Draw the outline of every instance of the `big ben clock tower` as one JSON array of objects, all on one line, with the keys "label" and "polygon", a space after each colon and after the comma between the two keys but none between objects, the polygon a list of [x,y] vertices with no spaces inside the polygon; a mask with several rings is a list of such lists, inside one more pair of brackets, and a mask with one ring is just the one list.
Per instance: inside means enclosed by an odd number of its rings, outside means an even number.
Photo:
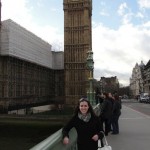
[{"label": "big ben clock tower", "polygon": [[75,105],[82,96],[86,96],[87,94],[87,84],[88,80],[89,72],[87,68],[87,53],[92,47],[92,39],[91,26],[92,6],[92,0],[63,0],[64,18],[64,60],[65,80],[65,96],[66,104],[71,105]]}]

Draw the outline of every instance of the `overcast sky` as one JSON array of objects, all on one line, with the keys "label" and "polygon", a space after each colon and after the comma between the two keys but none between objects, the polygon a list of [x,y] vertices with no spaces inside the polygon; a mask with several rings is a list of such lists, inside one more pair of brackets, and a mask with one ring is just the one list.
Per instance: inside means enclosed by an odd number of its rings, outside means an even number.
[{"label": "overcast sky", "polygon": [[[103,76],[106,77],[117,76],[121,84],[125,85],[129,85],[129,79],[132,73],[132,70],[136,63],[140,64],[141,60],[146,64],[150,58],[150,0],[93,0],[92,25],[92,49],[94,53],[94,78],[98,80]],[[63,0],[2,0],[2,20],[11,19],[17,23],[24,27],[51,44],[55,50],[63,50],[64,46],[64,23]]]}]

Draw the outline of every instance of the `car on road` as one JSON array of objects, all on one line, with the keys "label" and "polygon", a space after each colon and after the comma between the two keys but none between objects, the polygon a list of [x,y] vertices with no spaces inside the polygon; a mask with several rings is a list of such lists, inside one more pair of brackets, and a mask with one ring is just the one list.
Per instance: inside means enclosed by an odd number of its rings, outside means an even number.
[{"label": "car on road", "polygon": [[150,101],[150,97],[148,93],[141,93],[139,97],[138,96],[138,101],[141,102],[149,103]]},{"label": "car on road", "polygon": [[149,102],[149,98],[150,98],[148,93],[141,93],[139,97],[138,96],[138,101],[141,103],[148,103]]}]

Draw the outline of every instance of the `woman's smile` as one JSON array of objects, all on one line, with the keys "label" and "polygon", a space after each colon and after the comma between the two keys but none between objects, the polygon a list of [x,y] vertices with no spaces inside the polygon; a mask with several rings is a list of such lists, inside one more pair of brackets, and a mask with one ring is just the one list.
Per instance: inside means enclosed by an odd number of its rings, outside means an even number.
[{"label": "woman's smile", "polygon": [[81,102],[79,108],[80,106],[80,111],[82,114],[86,114],[88,111],[89,107],[87,102],[86,101],[82,101],[84,102]]}]

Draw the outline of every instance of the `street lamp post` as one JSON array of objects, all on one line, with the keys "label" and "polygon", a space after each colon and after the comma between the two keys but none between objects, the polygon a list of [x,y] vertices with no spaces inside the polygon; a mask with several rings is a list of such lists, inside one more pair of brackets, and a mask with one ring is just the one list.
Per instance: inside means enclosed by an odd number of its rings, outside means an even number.
[{"label": "street lamp post", "polygon": [[87,95],[88,99],[93,106],[95,103],[95,93],[93,89],[93,74],[94,64],[93,57],[93,53],[90,49],[87,53],[87,65],[89,72],[90,70],[89,82],[90,86],[89,84],[89,90],[87,91]]}]

